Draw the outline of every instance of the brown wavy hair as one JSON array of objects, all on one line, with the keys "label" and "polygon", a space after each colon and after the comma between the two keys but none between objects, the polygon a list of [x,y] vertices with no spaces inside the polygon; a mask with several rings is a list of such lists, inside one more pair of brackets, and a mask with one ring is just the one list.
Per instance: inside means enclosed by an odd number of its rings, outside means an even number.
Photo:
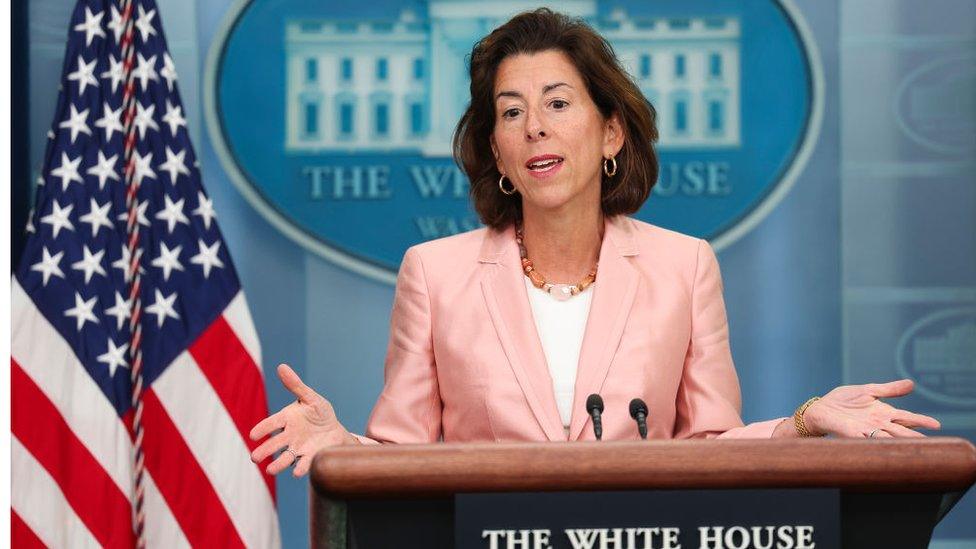
[{"label": "brown wavy hair", "polygon": [[624,145],[616,157],[618,169],[613,179],[602,175],[601,206],[605,216],[635,213],[647,199],[658,177],[659,166],[653,144],[658,140],[655,110],[620,64],[610,44],[583,21],[543,8],[515,16],[476,43],[470,55],[471,102],[457,125],[453,139],[454,160],[469,178],[471,200],[482,222],[489,227],[500,229],[521,218],[521,195],[504,195],[498,188],[499,172],[489,143],[496,121],[493,96],[496,73],[501,62],[509,56],[555,50],[565,53],[580,73],[590,96],[605,119],[617,113],[624,135]]}]

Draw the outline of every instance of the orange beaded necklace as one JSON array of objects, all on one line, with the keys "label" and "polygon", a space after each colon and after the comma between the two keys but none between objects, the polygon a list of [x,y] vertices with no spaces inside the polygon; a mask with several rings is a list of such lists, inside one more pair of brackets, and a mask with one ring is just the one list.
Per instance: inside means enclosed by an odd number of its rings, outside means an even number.
[{"label": "orange beaded necklace", "polygon": [[515,233],[520,255],[522,268],[524,273],[535,287],[548,293],[558,300],[566,300],[582,292],[595,282],[598,264],[578,283],[573,285],[565,284],[556,284],[547,282],[544,276],[534,269],[532,261],[527,256],[527,251],[524,245],[523,230],[520,224],[517,224]]}]

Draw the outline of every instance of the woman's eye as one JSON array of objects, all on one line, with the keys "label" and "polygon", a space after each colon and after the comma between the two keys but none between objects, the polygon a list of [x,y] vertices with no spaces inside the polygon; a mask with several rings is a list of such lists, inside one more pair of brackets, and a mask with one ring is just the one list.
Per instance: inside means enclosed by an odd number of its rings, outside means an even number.
[{"label": "woman's eye", "polygon": [[565,100],[558,100],[558,99],[551,102],[551,106],[555,109],[560,110],[568,106],[568,104]]},{"label": "woman's eye", "polygon": [[518,109],[513,108],[507,110],[503,112],[503,117],[506,118],[512,118],[518,115]]}]

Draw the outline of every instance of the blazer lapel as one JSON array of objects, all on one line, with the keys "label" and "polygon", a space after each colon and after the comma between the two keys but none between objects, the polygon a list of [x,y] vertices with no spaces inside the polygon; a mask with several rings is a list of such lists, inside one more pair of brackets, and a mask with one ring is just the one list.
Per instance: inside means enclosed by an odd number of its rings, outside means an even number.
[{"label": "blazer lapel", "polygon": [[544,352],[538,336],[527,295],[513,227],[502,231],[488,230],[483,243],[479,261],[486,264],[486,274],[482,279],[482,288],[487,307],[500,341],[518,382],[537,421],[551,441],[565,441],[566,437],[561,423]]},{"label": "blazer lapel", "polygon": [[600,393],[635,299],[639,282],[639,273],[626,257],[638,254],[632,233],[631,221],[622,215],[607,219],[600,255],[597,278],[580,353],[570,429],[569,440],[578,440],[589,417],[585,407],[586,398],[593,393]]}]

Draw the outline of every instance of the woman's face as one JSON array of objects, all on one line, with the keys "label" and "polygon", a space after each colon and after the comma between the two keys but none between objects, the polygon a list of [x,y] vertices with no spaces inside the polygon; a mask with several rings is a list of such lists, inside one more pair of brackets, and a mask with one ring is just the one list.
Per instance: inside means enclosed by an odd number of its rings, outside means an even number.
[{"label": "woman's face", "polygon": [[616,155],[624,142],[617,115],[605,119],[591,98],[579,73],[566,54],[556,49],[542,52],[510,56],[502,61],[496,73],[494,95],[496,120],[491,141],[498,168],[522,194],[524,210],[599,207],[602,166],[603,159]]}]

